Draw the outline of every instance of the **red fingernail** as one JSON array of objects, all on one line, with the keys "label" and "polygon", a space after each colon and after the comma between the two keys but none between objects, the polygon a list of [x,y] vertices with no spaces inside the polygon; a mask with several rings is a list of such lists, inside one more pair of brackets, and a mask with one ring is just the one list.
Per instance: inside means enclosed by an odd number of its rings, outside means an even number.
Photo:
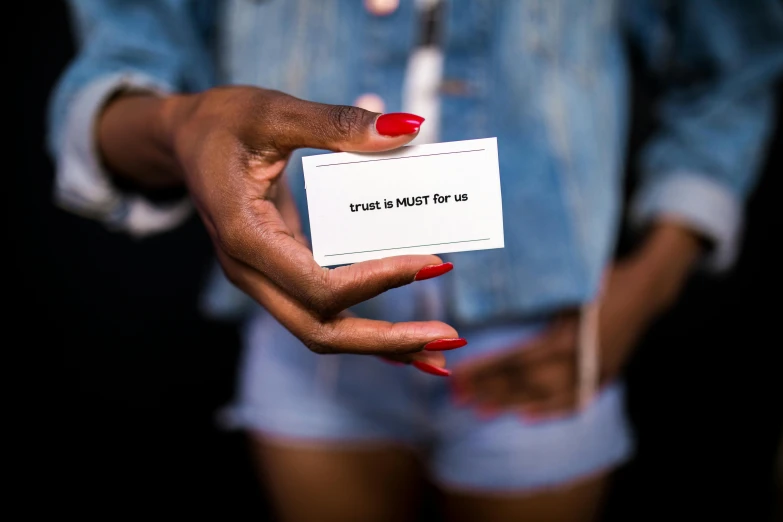
[{"label": "red fingernail", "polygon": [[413,361],[412,365],[421,371],[432,375],[441,376],[447,376],[451,375],[451,371],[444,368],[440,368],[430,364],[419,361]]},{"label": "red fingernail", "polygon": [[443,339],[432,341],[426,344],[423,349],[430,351],[442,351],[454,349],[462,347],[466,345],[467,343],[466,339],[462,338],[455,338],[453,339]]},{"label": "red fingernail", "polygon": [[416,115],[407,113],[389,113],[384,114],[377,118],[376,123],[376,130],[381,135],[395,137],[414,133],[418,131],[425,118]]},{"label": "red fingernail", "polygon": [[427,266],[419,270],[414,277],[414,281],[419,281],[428,279],[436,277],[445,274],[453,269],[453,265],[451,262],[447,262],[437,265],[433,265]]}]

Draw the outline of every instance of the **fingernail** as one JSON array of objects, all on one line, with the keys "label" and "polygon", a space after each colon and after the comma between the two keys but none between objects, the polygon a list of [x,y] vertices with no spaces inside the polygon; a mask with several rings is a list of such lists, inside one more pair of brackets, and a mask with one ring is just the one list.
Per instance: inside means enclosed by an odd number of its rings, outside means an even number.
[{"label": "fingernail", "polygon": [[443,339],[432,341],[426,344],[423,349],[430,351],[442,351],[454,349],[462,347],[466,345],[467,343],[466,339],[462,338],[455,338],[453,339]]},{"label": "fingernail", "polygon": [[432,375],[441,376],[447,376],[451,375],[451,371],[444,368],[440,368],[430,364],[424,362],[418,361],[413,361],[412,365],[421,371]]},{"label": "fingernail", "polygon": [[414,281],[419,281],[437,277],[446,273],[453,269],[453,265],[451,262],[448,262],[437,265],[433,265],[427,266],[419,270],[414,277]]},{"label": "fingernail", "polygon": [[425,118],[416,115],[407,113],[389,113],[384,114],[377,118],[376,123],[376,130],[381,135],[395,137],[414,133],[418,131]]}]

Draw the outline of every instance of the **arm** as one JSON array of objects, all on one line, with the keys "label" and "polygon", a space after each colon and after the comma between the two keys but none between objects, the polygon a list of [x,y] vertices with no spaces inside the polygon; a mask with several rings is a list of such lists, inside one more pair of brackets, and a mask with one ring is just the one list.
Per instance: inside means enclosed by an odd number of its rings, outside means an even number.
[{"label": "arm", "polygon": [[[599,312],[600,378],[605,384],[620,373],[634,346],[651,322],[675,303],[684,284],[696,264],[704,257],[705,245],[712,245],[706,262],[715,269],[727,269],[736,255],[744,202],[755,182],[775,115],[773,108],[775,83],[783,68],[783,6],[771,0],[751,0],[746,2],[708,1],[674,3],[672,59],[652,61],[669,64],[664,80],[666,87],[661,106],[661,128],[642,152],[643,183],[633,203],[633,220],[646,231],[641,244],[629,258],[616,264],[608,270]],[[579,316],[569,312],[525,347],[510,347],[508,352],[456,368],[454,374],[458,394],[488,411],[504,408],[516,409],[529,419],[569,413],[576,407],[576,357]],[[648,18],[637,20],[641,29],[654,27]]]},{"label": "arm", "polygon": [[112,170],[107,168],[96,142],[99,118],[108,102],[121,94],[140,93],[164,95],[171,92],[204,90],[213,84],[213,66],[192,3],[184,0],[149,1],[109,0],[72,0],[70,4],[73,21],[72,25],[79,48],[78,54],[62,76],[55,89],[49,107],[49,148],[56,162],[55,200],[67,209],[101,221],[107,226],[137,235],[146,235],[176,226],[189,214],[192,207],[187,199],[167,205],[154,204],[135,193],[118,189]]},{"label": "arm", "polygon": [[718,270],[729,268],[736,256],[742,227],[744,201],[755,184],[774,120],[775,83],[783,70],[783,5],[773,0],[751,0],[744,2],[725,0],[674,3],[668,30],[669,53],[665,55],[647,44],[648,55],[661,80],[664,92],[659,110],[660,128],[641,153],[642,184],[631,207],[634,223],[642,228],[662,219],[676,222],[708,241],[713,246],[706,261],[709,267]]},{"label": "arm", "polygon": [[633,255],[613,268],[602,307],[602,346],[606,347],[603,365],[604,377],[617,376],[635,343],[651,321],[674,304],[691,271],[700,263],[715,271],[727,270],[736,258],[742,227],[744,204],[757,179],[774,123],[776,82],[783,71],[783,5],[773,0],[750,0],[744,3],[725,0],[674,3],[669,19],[668,56],[655,55],[655,50],[649,49],[650,65],[657,69],[663,90],[659,111],[660,128],[640,153],[641,186],[632,202],[631,213],[634,224],[646,231],[642,244]]}]

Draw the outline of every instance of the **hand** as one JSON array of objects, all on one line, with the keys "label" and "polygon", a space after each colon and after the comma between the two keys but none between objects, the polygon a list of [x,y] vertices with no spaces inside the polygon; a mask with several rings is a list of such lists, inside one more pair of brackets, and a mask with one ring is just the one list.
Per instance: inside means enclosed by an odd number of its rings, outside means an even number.
[{"label": "hand", "polygon": [[[567,415],[577,408],[577,348],[579,316],[574,310],[559,315],[540,335],[524,345],[512,347],[498,354],[465,362],[454,369],[453,384],[458,401],[473,403],[483,413],[492,414],[500,410],[513,410],[532,420]],[[609,270],[604,293],[600,301],[599,330],[600,356],[600,380],[603,385],[615,378],[621,371],[632,349],[651,321],[674,302],[700,249],[699,241],[693,234],[673,223],[662,223],[655,230],[640,251],[628,260],[616,264]]]},{"label": "hand", "polygon": [[[121,98],[105,109],[99,128],[99,142],[105,161],[114,172],[156,185],[177,176],[184,182],[211,237],[219,259],[229,279],[265,307],[312,351],[323,354],[341,352],[386,355],[405,362],[420,361],[442,367],[445,362],[441,354],[425,351],[429,342],[459,337],[453,328],[441,322],[414,322],[394,324],[341,315],[343,310],[389,289],[447,272],[452,267],[435,256],[402,256],[355,264],[330,270],[317,266],[309,249],[295,238],[299,228],[298,216],[283,181],[283,170],[293,149],[305,147],[343,151],[379,151],[400,147],[414,138],[423,119],[412,115],[379,115],[354,107],[325,105],[297,99],[279,92],[247,87],[233,87],[160,99],[149,96]],[[151,128],[153,146],[135,146],[129,129],[136,122],[140,132]]]}]

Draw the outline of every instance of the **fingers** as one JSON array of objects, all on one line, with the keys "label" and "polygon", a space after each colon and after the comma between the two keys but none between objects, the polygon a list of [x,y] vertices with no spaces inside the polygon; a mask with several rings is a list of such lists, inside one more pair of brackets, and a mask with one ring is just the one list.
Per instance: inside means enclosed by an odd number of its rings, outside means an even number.
[{"label": "fingers", "polygon": [[444,263],[438,256],[430,255],[407,255],[367,261],[324,271],[324,283],[328,293],[331,304],[338,309],[344,309],[366,300],[388,290],[409,284],[417,280],[421,280],[439,276],[449,272],[454,266],[450,263]]},{"label": "fingers", "polygon": [[525,391],[522,382],[524,369],[520,366],[520,353],[515,349],[508,351],[472,360],[462,363],[455,368],[452,376],[455,399],[460,403],[467,403],[485,408],[494,408],[502,404],[525,400]]},{"label": "fingers", "polygon": [[[312,335],[308,348],[317,353],[396,354],[407,354],[421,351],[428,342],[457,335],[453,328],[443,323],[433,321],[397,323],[357,318],[337,318],[317,323],[315,332],[306,332]],[[280,318],[284,325],[298,328],[303,322],[299,314],[283,313]]]},{"label": "fingers", "polygon": [[[435,256],[402,256],[330,270],[318,266],[307,246],[297,240],[300,224],[293,203],[279,179],[292,150],[301,147],[368,152],[386,150],[402,146],[414,138],[423,120],[415,115],[397,114],[380,115],[354,107],[326,105],[300,100],[279,92],[239,87],[210,90],[197,98],[177,129],[177,145],[192,197],[213,240],[219,259],[229,279],[267,308],[285,326],[316,353],[360,353],[402,355],[421,352],[429,341],[458,339],[457,331],[442,322],[390,323],[337,315],[341,311],[391,288],[447,272],[452,267]],[[439,357],[410,357],[412,363],[443,364]]]},{"label": "fingers", "polygon": [[[431,255],[400,256],[364,262],[331,270],[320,267],[314,260],[311,251],[297,240],[285,224],[281,213],[271,201],[256,200],[243,217],[216,225],[217,246],[229,256],[263,273],[275,284],[297,299],[309,310],[322,317],[330,317],[347,308],[377,295],[387,290],[413,282],[420,271],[427,267],[437,267],[435,275],[442,275],[451,269],[451,265],[443,263],[439,257]],[[433,270],[429,270],[428,276],[433,275]]]},{"label": "fingers", "polygon": [[539,413],[550,412],[572,407],[577,384],[575,338],[569,321],[563,321],[553,326],[524,346],[462,364],[455,368],[453,378],[457,401],[478,407],[480,411],[515,410],[528,411],[528,407]]},{"label": "fingers", "polygon": [[578,333],[578,317],[572,316],[559,318],[541,334],[532,340],[520,355],[522,364],[528,365],[556,357],[569,358],[576,357],[576,353]]},{"label": "fingers", "polygon": [[499,369],[492,373],[487,372],[467,379],[461,367],[456,368],[453,375],[455,396],[458,402],[475,407],[481,412],[498,411],[519,411],[528,416],[539,416],[562,413],[566,411],[573,411],[576,405],[575,365],[552,362],[525,367],[520,364],[520,359],[508,362],[514,369]]},{"label": "fingers", "polygon": [[524,420],[536,422],[564,417],[573,414],[577,408],[577,395],[573,389],[563,391],[545,399],[531,402],[522,406],[519,410],[520,415]]},{"label": "fingers", "polygon": [[[205,175],[192,182],[207,199],[229,187],[219,206],[197,205],[207,221],[212,222],[216,247],[240,265],[245,265],[264,275],[268,281],[299,302],[309,312],[322,319],[333,317],[340,311],[395,287],[410,283],[423,268],[440,266],[431,275],[443,274],[451,268],[435,256],[405,256],[361,263],[332,270],[322,268],[314,261],[311,251],[297,239],[299,223],[285,186],[280,186],[279,177],[291,151],[301,147],[367,152],[394,149],[414,139],[424,119],[408,114],[376,114],[356,107],[322,104],[298,99],[280,92],[260,89],[215,91],[215,98],[228,97],[221,103],[212,103],[212,111],[235,104],[239,123],[226,134],[228,142],[218,150],[243,150],[235,162],[244,175],[231,177],[226,185],[213,186],[206,182],[213,178]],[[396,331],[386,333],[400,339]]]},{"label": "fingers", "polygon": [[287,151],[299,148],[314,148],[338,151],[373,152],[393,149],[405,145],[415,137],[424,119],[415,115],[403,113],[394,113],[381,115],[354,106],[324,104],[307,101],[272,91],[267,91],[270,96],[269,113],[273,124],[279,129],[275,141],[277,146]]},{"label": "fingers", "polygon": [[[427,343],[435,340],[457,338],[458,334],[453,328],[444,323],[432,321],[420,322],[393,323],[364,319],[346,315],[328,318],[322,318],[314,314],[298,301],[287,294],[263,275],[249,267],[243,265],[219,252],[220,261],[230,280],[258,301],[282,324],[301,340],[312,351],[323,354],[330,353],[348,353],[398,356],[420,352]],[[432,358],[428,355],[422,359],[438,364],[438,357]]]},{"label": "fingers", "polygon": [[[422,351],[409,354],[393,355],[387,355],[382,358],[387,362],[403,365],[415,363],[419,363],[419,369],[422,370],[422,364],[440,369],[445,369],[446,363],[445,357],[442,353],[427,351]],[[447,371],[447,375],[451,375],[451,371]]]}]

